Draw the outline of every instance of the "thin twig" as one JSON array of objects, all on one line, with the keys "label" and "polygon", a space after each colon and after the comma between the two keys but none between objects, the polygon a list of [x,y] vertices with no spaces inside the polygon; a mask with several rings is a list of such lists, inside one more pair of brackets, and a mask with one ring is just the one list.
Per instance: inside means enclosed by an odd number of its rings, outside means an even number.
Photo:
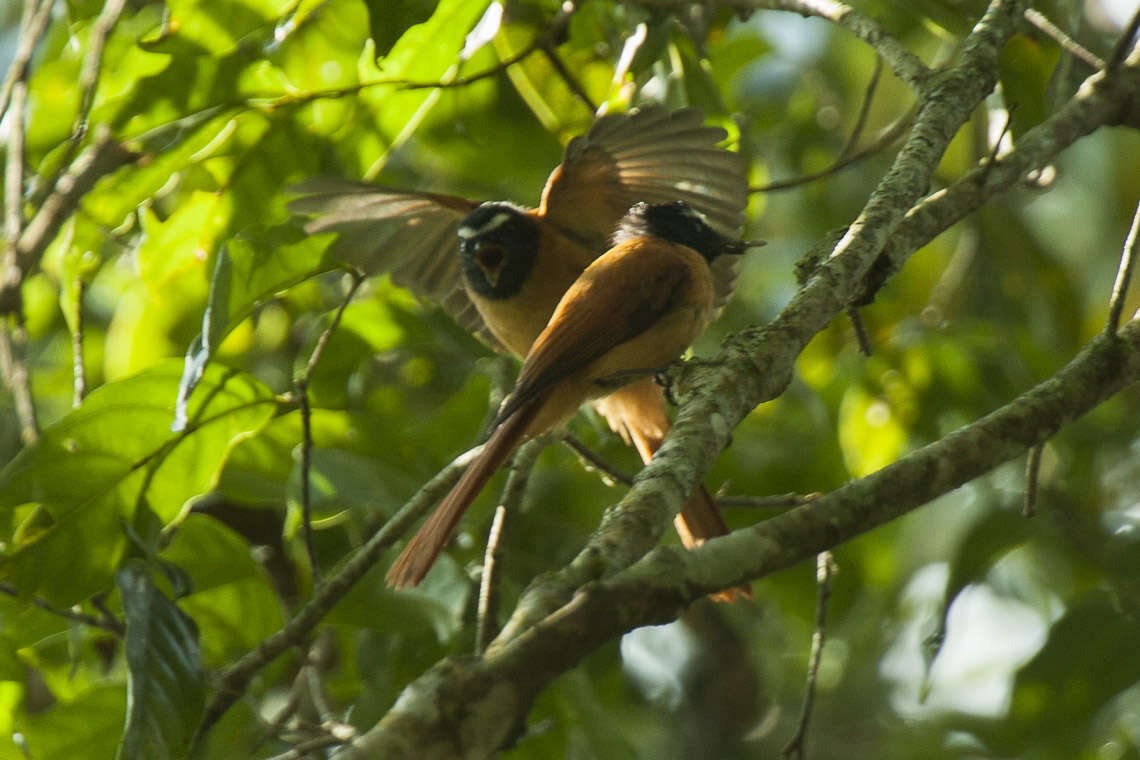
[{"label": "thin twig", "polygon": [[497,571],[502,560],[502,549],[507,532],[507,520],[518,508],[524,496],[527,482],[539,455],[550,441],[547,435],[527,443],[518,450],[510,465],[500,504],[496,510],[488,538],[479,590],[475,650],[476,655],[480,655],[499,632],[499,598],[501,574]]},{"label": "thin twig", "polygon": [[819,590],[817,602],[815,631],[813,635],[803,703],[799,723],[795,734],[783,750],[783,757],[801,760],[806,757],[806,741],[810,720],[814,706],[814,699],[823,648],[826,638],[826,621],[832,578],[838,568],[830,552],[825,551],[817,555],[817,583]]},{"label": "thin twig", "polygon": [[861,150],[842,156],[827,168],[816,172],[749,188],[749,193],[779,191],[793,188],[832,176],[842,170],[880,152],[898,140],[910,125],[915,112],[913,108],[909,113],[900,118],[880,132],[873,142]]},{"label": "thin twig", "polygon": [[783,10],[823,18],[846,30],[872,47],[892,69],[893,73],[916,93],[922,93],[932,71],[896,38],[889,34],[877,21],[845,4],[831,0],[776,0],[763,3],[764,7],[776,10]]},{"label": "thin twig", "polygon": [[988,171],[994,167],[998,160],[1003,140],[1010,131],[1012,126],[1012,120],[1018,105],[1016,102],[1007,105],[1004,123],[1000,132],[994,141],[987,159],[983,166],[987,170],[981,174],[981,181],[985,181]]},{"label": "thin twig", "polygon": [[300,694],[296,688],[291,688],[287,700],[276,715],[264,725],[264,735],[255,745],[253,749],[257,749],[263,740],[270,737],[279,737],[282,733],[286,724],[297,714],[300,706]]},{"label": "thin twig", "polygon": [[257,648],[238,659],[218,676],[212,700],[207,705],[193,741],[198,742],[204,734],[243,693],[256,673],[290,648],[304,640],[323,618],[375,564],[385,550],[452,487],[467,466],[481,452],[481,447],[476,447],[459,456],[430,480],[390,519],[316,588],[312,598],[280,629],[262,641]]},{"label": "thin twig", "polygon": [[500,74],[510,67],[522,61],[542,48],[542,40],[537,40],[519,52],[483,71],[465,76],[457,76],[444,80],[423,81],[394,78],[372,80],[342,87],[281,96],[248,97],[232,103],[228,107],[246,106],[251,107],[260,106],[269,111],[306,104],[319,99],[336,99],[356,96],[363,91],[375,87],[391,87],[400,90],[439,89],[461,88]]},{"label": "thin twig", "polygon": [[1137,34],[1140,29],[1140,9],[1138,9],[1117,42],[1107,65],[1106,70],[1110,72],[1114,71],[1120,67],[1128,57],[1133,47]]},{"label": "thin twig", "polygon": [[770,509],[794,507],[806,504],[822,495],[818,492],[808,494],[790,493],[762,497],[726,496],[717,495],[715,500],[719,507],[726,508]]},{"label": "thin twig", "polygon": [[139,159],[139,155],[125,147],[111,136],[110,129],[104,126],[99,129],[93,143],[78,156],[56,184],[55,188],[27,225],[16,244],[20,268],[26,272],[39,257],[84,195],[91,189],[97,180],[118,169]]},{"label": "thin twig", "polygon": [[71,131],[57,165],[57,173],[45,184],[45,188],[54,188],[62,173],[70,164],[88,131],[88,124],[102,69],[103,58],[106,42],[123,11],[126,0],[105,0],[104,6],[90,29],[87,41],[87,49],[79,76],[78,87],[81,97],[80,105],[72,125]]},{"label": "thin twig", "polygon": [[[897,77],[917,94],[922,94],[931,75],[931,69],[895,37],[889,34],[879,22],[846,4],[835,0],[717,0],[706,4],[724,8],[743,14],[749,14],[761,8],[823,18],[847,31],[873,48],[883,59]],[[637,5],[665,9],[679,13],[687,10],[692,4],[692,0],[638,0]]]},{"label": "thin twig", "polygon": [[1025,475],[1025,491],[1023,505],[1023,516],[1027,518],[1035,517],[1039,482],[1040,469],[1044,447],[1044,443],[1039,443],[1029,449],[1027,459]]},{"label": "thin twig", "polygon": [[[317,751],[340,745],[347,741],[352,737],[341,737],[334,734],[326,734],[301,742],[286,752],[272,757],[267,760],[302,760]],[[323,757],[327,753],[318,753]]]},{"label": "thin twig", "polygon": [[590,449],[578,439],[570,434],[563,438],[564,443],[582,459],[588,467],[597,470],[610,480],[627,485],[632,485],[633,477],[613,467],[598,454]]},{"label": "thin twig", "polygon": [[302,424],[301,458],[300,467],[300,495],[302,507],[303,537],[315,584],[321,581],[321,570],[314,550],[312,535],[310,473],[311,465],[311,453],[313,445],[311,431],[311,409],[308,394],[309,384],[326,346],[364,278],[360,272],[352,272],[351,277],[351,284],[345,296],[326,329],[321,334],[307,362],[304,372],[294,382],[296,397],[300,412]]},{"label": "thin twig", "polygon": [[861,353],[866,357],[872,356],[873,352],[873,348],[867,328],[857,307],[849,306],[846,310],[847,317],[852,326],[858,347]]},{"label": "thin twig", "polygon": [[501,586],[497,569],[501,553],[501,543],[505,530],[505,524],[509,511],[505,505],[500,504],[496,508],[488,535],[479,590],[477,612],[477,622],[474,649],[476,656],[482,654],[488,644],[499,633],[499,593]]},{"label": "thin twig", "polygon": [[877,55],[875,59],[875,63],[872,76],[864,93],[860,110],[856,122],[846,143],[839,154],[839,159],[843,158],[852,151],[860,138],[868,120],[870,109],[880,78],[883,66],[882,57]]},{"label": "thin twig", "polygon": [[84,332],[84,319],[83,298],[87,286],[80,275],[76,275],[77,306],[75,314],[75,325],[72,337],[73,361],[73,407],[80,406],[86,394],[87,386],[87,379],[85,367]]},{"label": "thin twig", "polygon": [[597,111],[597,107],[575,76],[569,70],[558,54],[553,42],[548,39],[539,47],[558,75],[564,82],[573,95],[579,99],[593,114]]},{"label": "thin twig", "polygon": [[16,266],[15,242],[23,231],[23,196],[25,148],[25,110],[27,95],[27,83],[21,80],[14,83],[11,98],[11,111],[9,115],[9,133],[6,149],[4,183],[5,202],[4,207],[4,222],[5,238],[8,242],[5,248],[5,266]]},{"label": "thin twig", "polygon": [[[33,597],[27,601],[39,608],[68,620],[102,630],[121,638],[125,633],[125,624],[105,611],[103,618],[97,617],[69,609],[57,608],[47,601],[38,597]],[[17,589],[6,581],[0,581],[0,592],[20,600],[21,596]]]},{"label": "thin twig", "polygon": [[1130,229],[1123,247],[1120,261],[1109,304],[1109,313],[1104,332],[1110,335],[1115,334],[1119,328],[1136,258],[1140,255],[1140,203],[1138,203],[1132,220]]},{"label": "thin twig", "polygon": [[21,439],[25,445],[31,446],[38,442],[40,433],[36,410],[30,384],[30,376],[24,359],[27,337],[23,324],[22,313],[19,307],[14,313],[15,324],[10,327],[6,318],[0,316],[0,376],[12,392],[14,405],[21,432]]},{"label": "thin twig", "polygon": [[1104,61],[1079,43],[1055,24],[1037,9],[1031,8],[1024,11],[1024,17],[1027,21],[1058,43],[1066,52],[1097,70],[1104,68]]},{"label": "thin twig", "polygon": [[26,0],[21,20],[21,26],[16,51],[3,82],[0,86],[0,119],[6,114],[10,103],[10,98],[16,83],[26,81],[29,65],[39,41],[44,33],[49,21],[54,0]]}]

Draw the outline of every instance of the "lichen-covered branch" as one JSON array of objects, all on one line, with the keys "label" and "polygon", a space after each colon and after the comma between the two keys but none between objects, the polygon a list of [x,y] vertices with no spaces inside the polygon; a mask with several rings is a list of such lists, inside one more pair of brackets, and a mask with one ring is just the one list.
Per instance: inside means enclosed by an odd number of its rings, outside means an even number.
[{"label": "lichen-covered branch", "polygon": [[481,659],[446,659],[407,688],[389,714],[375,727],[350,743],[336,756],[341,760],[416,758],[484,758],[510,743],[540,690],[604,642],[634,628],[671,620],[683,607],[711,591],[776,572],[900,516],[1024,453],[1140,377],[1140,321],[1126,325],[1117,336],[1099,335],[1058,373],[994,412],[872,474],[784,514],[689,550],[660,546],[626,570],[578,589],[564,605],[509,639],[498,639]]}]

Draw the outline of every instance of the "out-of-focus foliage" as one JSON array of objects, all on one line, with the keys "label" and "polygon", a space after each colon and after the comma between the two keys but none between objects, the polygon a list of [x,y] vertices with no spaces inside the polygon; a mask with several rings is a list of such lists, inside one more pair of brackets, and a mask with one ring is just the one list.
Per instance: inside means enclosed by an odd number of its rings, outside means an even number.
[{"label": "out-of-focus foliage", "polygon": [[[544,54],[495,70],[555,27],[560,2],[508,2],[501,25],[477,28],[488,2],[368,0],[135,0],[109,35],[83,147],[103,128],[146,157],[97,183],[22,285],[27,363],[43,438],[23,448],[11,389],[0,391],[0,524],[0,744],[0,757],[177,758],[193,730],[208,678],[268,637],[313,589],[300,528],[300,414],[289,392],[346,293],[349,279],[286,211],[290,184],[321,173],[533,204],[566,139],[588,127],[593,115]],[[1140,757],[1140,538],[1139,400],[1133,392],[1114,399],[1045,446],[1036,520],[1020,519],[1021,465],[1012,463],[909,516],[840,547],[809,747],[812,757]],[[1101,328],[1116,261],[1140,187],[1140,137],[1121,129],[1099,131],[1060,156],[1050,186],[1006,194],[922,249],[864,312],[876,354],[864,359],[839,321],[807,348],[790,391],[746,419],[706,482],[743,495],[827,491],[988,412],[1056,369]],[[804,564],[756,584],[756,604],[698,605],[678,623],[602,649],[542,695],[510,758],[772,758],[795,730],[815,612],[814,568]],[[675,17],[663,11],[599,0],[582,4],[553,39],[560,60],[593,103],[700,105],[750,160],[754,184],[817,172],[836,160],[856,122],[876,62],[872,50],[823,20],[759,10],[745,18],[721,11]],[[330,569],[449,460],[477,440],[499,364],[475,339],[380,276],[363,283],[312,375],[314,548],[322,568]],[[444,655],[471,651],[474,585],[494,496],[485,494],[463,522],[458,540],[419,592],[392,594],[374,570],[317,629],[319,701],[300,686],[298,655],[280,657],[205,739],[205,757],[266,757],[287,750],[300,733],[274,721],[294,690],[307,695],[297,714],[311,726],[330,716],[366,730],[389,708],[403,686]],[[696,349],[708,353],[729,331],[770,318],[795,290],[793,264],[808,245],[851,220],[893,157],[889,148],[839,173],[780,193],[755,193],[747,233],[770,244],[748,258],[735,300]],[[617,494],[563,447],[544,453],[508,539],[504,605],[537,573],[569,560]],[[956,139],[939,172],[949,182],[987,156],[1013,102],[1012,139],[1049,115],[1087,70],[1027,24],[1002,57],[1001,87]],[[77,87],[101,3],[60,1],[30,68],[25,171],[44,182],[58,170],[83,99]],[[978,18],[980,2],[858,3],[927,63],[940,62]],[[1098,5],[1060,1],[1042,9],[1100,56],[1108,55],[1118,29]],[[861,144],[908,112],[913,95],[885,73],[870,106]],[[573,432],[621,469],[634,471],[637,458],[588,413],[580,415]],[[185,354],[192,347],[203,374],[173,432]],[[88,396],[73,409],[73,336],[81,323]],[[0,59],[14,54],[19,2],[0,9]],[[48,611],[44,605],[126,623],[124,637]],[[764,512],[736,508],[727,517],[737,527],[765,518]]]}]

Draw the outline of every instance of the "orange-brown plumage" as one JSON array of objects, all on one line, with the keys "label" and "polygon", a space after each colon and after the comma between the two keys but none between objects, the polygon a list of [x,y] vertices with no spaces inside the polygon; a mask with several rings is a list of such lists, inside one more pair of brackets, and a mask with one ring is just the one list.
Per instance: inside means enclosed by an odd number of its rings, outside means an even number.
[{"label": "orange-brown plumage", "polygon": [[[615,226],[634,203],[684,200],[704,215],[714,228],[735,232],[743,222],[747,196],[745,161],[737,154],[718,147],[725,131],[704,124],[699,110],[650,108],[599,118],[587,133],[569,142],[562,162],[550,175],[536,210],[513,209],[533,226],[533,235],[513,247],[530,252],[527,261],[484,261],[476,276],[491,273],[506,280],[493,298],[480,293],[455,253],[455,240],[472,214],[495,212],[494,206],[455,196],[393,189],[336,180],[316,180],[298,188],[305,195],[291,203],[292,209],[317,216],[305,227],[311,232],[337,232],[340,236],[328,254],[366,272],[390,271],[395,282],[439,303],[460,324],[498,350],[526,357],[563,296],[591,262],[606,251]],[[635,446],[646,463],[670,429],[663,394],[649,379],[632,384],[595,403],[612,428]],[[702,486],[677,518],[677,530],[688,547],[728,530],[715,504]],[[710,265],[714,312],[730,297],[738,266],[734,257],[719,257]]]},{"label": "orange-brown plumage", "polygon": [[[388,581],[397,588],[417,585],[447,541],[458,520],[489,479],[522,441],[563,425],[589,399],[612,394],[615,387],[626,386],[622,410],[636,417],[639,412],[634,402],[646,393],[638,378],[659,369],[680,356],[704,329],[712,315],[715,295],[708,263],[721,253],[741,252],[743,245],[708,230],[707,250],[699,252],[689,245],[685,230],[677,241],[660,237],[671,228],[650,228],[657,234],[638,234],[617,244],[587,267],[560,300],[549,321],[530,348],[513,391],[504,402],[491,437],[469,469],[403,551],[388,573]],[[629,214],[692,214],[683,204],[636,208]],[[484,228],[493,232],[508,223],[492,216]],[[695,521],[696,531],[720,528]],[[706,244],[705,238],[695,237],[691,245]],[[658,429],[665,415],[652,418]],[[651,446],[661,444],[655,432]]]}]

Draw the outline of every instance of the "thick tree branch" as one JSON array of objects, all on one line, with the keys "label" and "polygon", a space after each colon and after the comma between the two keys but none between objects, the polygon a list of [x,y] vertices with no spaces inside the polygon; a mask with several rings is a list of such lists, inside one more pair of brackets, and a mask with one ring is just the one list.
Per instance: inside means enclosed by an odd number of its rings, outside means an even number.
[{"label": "thick tree branch", "polygon": [[693,551],[660,546],[628,569],[579,589],[563,606],[510,639],[499,638],[482,659],[445,659],[406,689],[393,709],[376,727],[362,735],[336,756],[341,759],[486,757],[510,742],[525,716],[536,693],[602,643],[631,629],[673,619],[683,607],[710,592],[779,571],[896,518],[1024,453],[1140,377],[1140,321],[1133,321],[1116,336],[1099,335],[1058,373],[998,410],[872,474],[784,514],[710,542]]},{"label": "thick tree branch", "polygon": [[675,395],[693,402],[681,406],[674,431],[637,480],[638,486],[611,512],[584,549],[567,568],[539,579],[523,598],[499,639],[508,638],[526,630],[568,599],[578,587],[604,573],[629,566],[656,545],[670,520],[728,441],[732,430],[757,405],[780,395],[791,380],[795,361],[807,343],[850,305],[860,283],[909,209],[927,193],[933,172],[953,136],[995,84],[999,53],[1022,13],[1024,1],[995,0],[964,44],[958,63],[932,77],[911,132],[892,167],[824,263],[770,325],[741,332],[729,340],[715,363],[691,362],[675,373]]},{"label": "thick tree branch", "polygon": [[975,211],[997,193],[1006,191],[1023,180],[1031,172],[1047,165],[1063,149],[1102,126],[1117,124],[1127,112],[1140,87],[1140,55],[1134,55],[1125,66],[1110,73],[1097,72],[1086,79],[1072,98],[1053,115],[1024,134],[1014,145],[1014,149],[994,162],[979,166],[946,188],[933,193],[911,209],[897,229],[856,297],[856,303],[866,303],[873,299],[875,291],[917,250],[954,224]]}]

